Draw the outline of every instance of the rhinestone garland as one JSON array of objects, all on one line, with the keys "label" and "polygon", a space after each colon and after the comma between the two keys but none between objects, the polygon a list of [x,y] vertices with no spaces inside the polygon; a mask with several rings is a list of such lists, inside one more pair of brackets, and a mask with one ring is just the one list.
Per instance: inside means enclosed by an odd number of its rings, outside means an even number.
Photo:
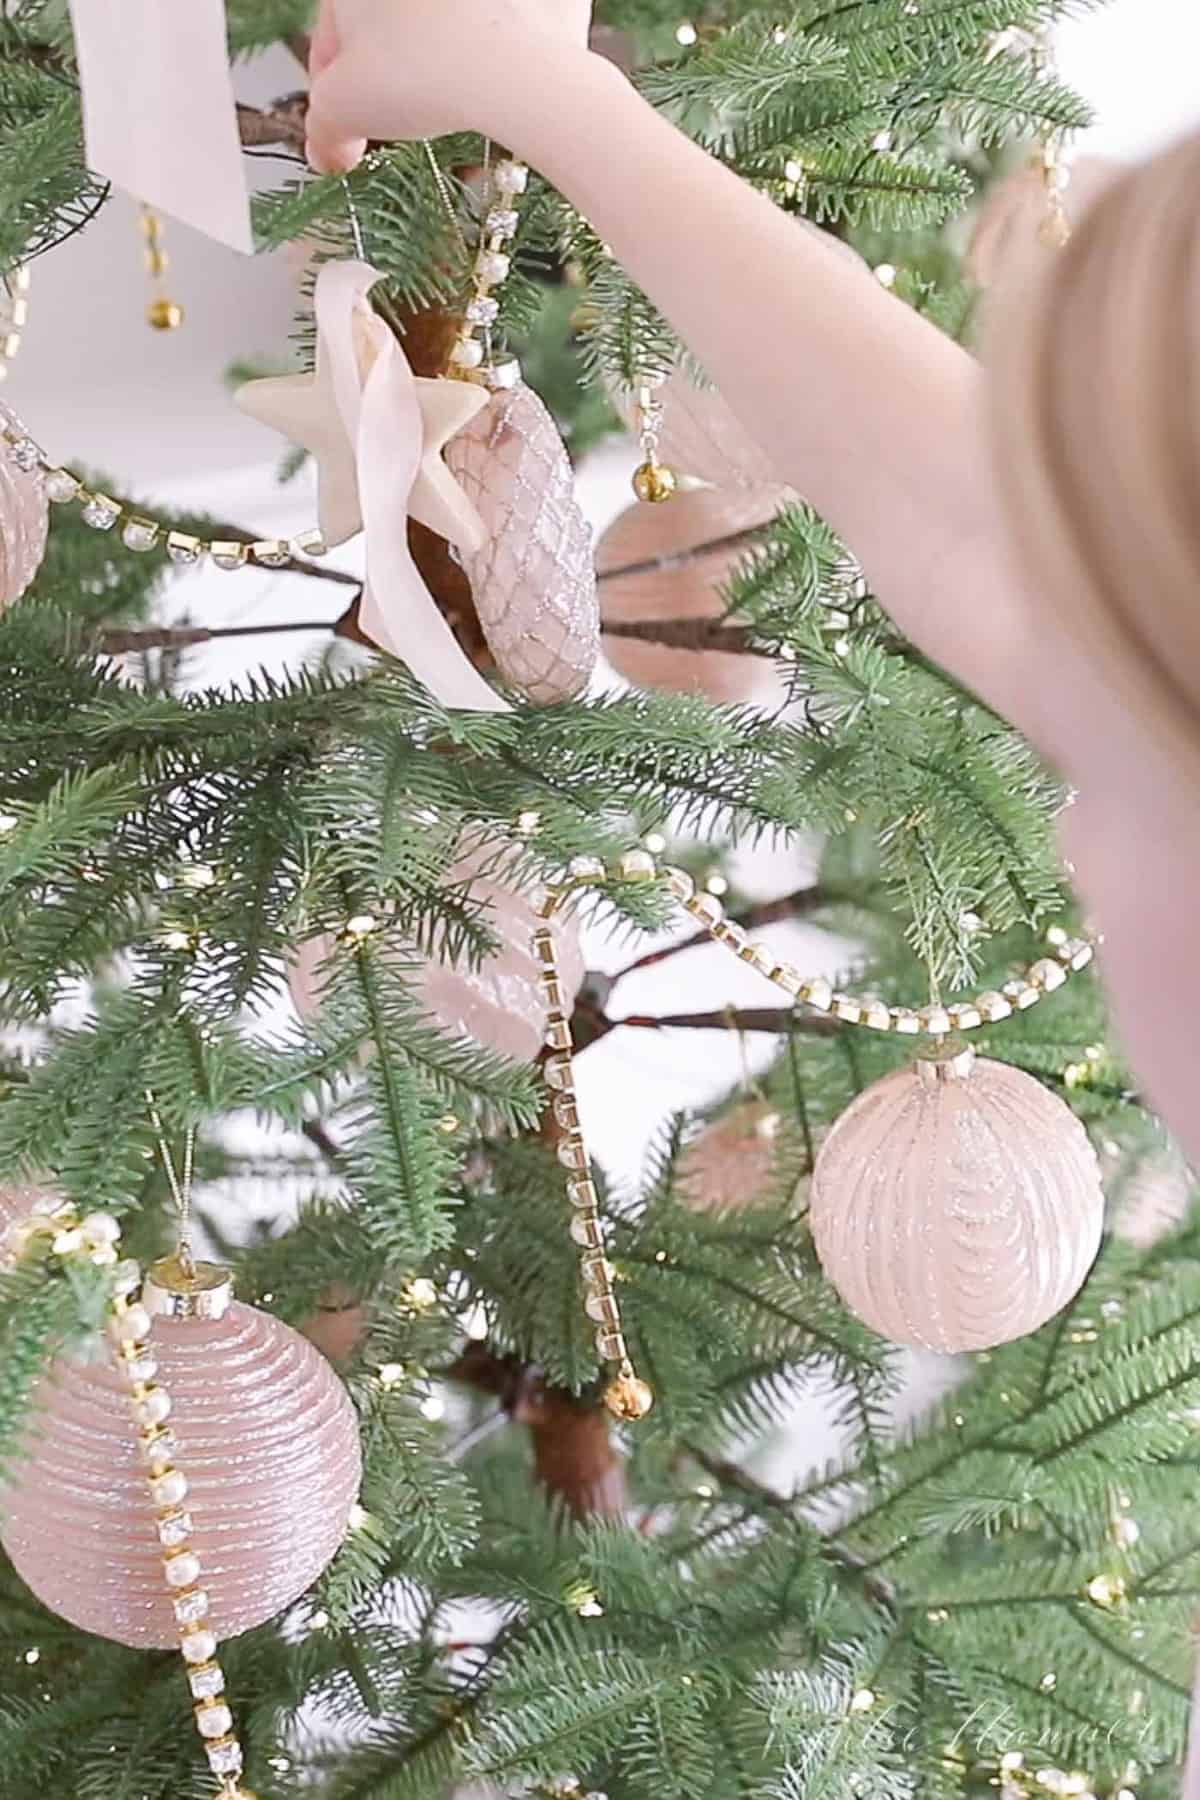
[{"label": "rhinestone garland", "polygon": [[[599,858],[579,857],[568,865],[566,880],[542,890],[534,906],[540,918],[550,922],[576,888],[616,881],[664,880],[670,893],[710,936],[783,990],[794,1004],[845,1023],[894,1034],[943,1038],[997,1023],[1035,1004],[1093,961],[1094,945],[1055,926],[1047,935],[1047,954],[997,990],[986,990],[965,1001],[914,1008],[891,1005],[880,998],[838,992],[824,976],[806,977],[729,918],[717,896],[698,890],[686,870],[660,863],[652,852],[638,847],[624,854],[611,870]],[[579,1247],[585,1313],[594,1326],[597,1353],[617,1370],[604,1395],[606,1406],[621,1420],[641,1419],[653,1405],[652,1389],[637,1376],[628,1349],[614,1287],[615,1270],[605,1255],[605,1237],[589,1151],[580,1126],[574,1081],[573,1044],[566,995],[560,979],[555,936],[548,923],[535,929],[532,942],[547,1013],[543,1078],[552,1095],[552,1115],[557,1129],[556,1156],[567,1172],[567,1194],[573,1210],[568,1233]]]},{"label": "rhinestone garland", "polygon": [[[497,198],[485,215],[480,243],[473,266],[474,289],[450,355],[451,373],[461,379],[473,380],[493,389],[511,388],[520,380],[520,365],[514,358],[497,363],[493,360],[491,332],[499,313],[499,304],[491,290],[505,281],[511,270],[511,243],[520,221],[516,203],[526,190],[529,177],[528,166],[506,158],[496,165],[492,178]],[[438,182],[442,197],[453,217],[455,212],[442,182]]]},{"label": "rhinestone garland", "polygon": [[107,1329],[116,1363],[128,1386],[129,1402],[154,1507],[166,1583],[170,1592],[193,1701],[193,1717],[222,1800],[255,1800],[239,1783],[244,1758],[225,1693],[225,1676],[217,1656],[218,1640],[208,1621],[210,1598],[201,1585],[201,1563],[191,1544],[193,1521],[185,1506],[188,1489],[187,1477],[176,1464],[177,1443],[170,1424],[171,1397],[157,1378],[158,1364],[151,1343],[152,1319],[142,1300],[143,1271],[135,1260],[119,1258],[120,1225],[112,1215],[101,1212],[82,1215],[69,1203],[42,1196],[30,1216],[10,1226],[3,1241],[9,1265],[23,1258],[40,1239],[55,1257],[111,1268]]},{"label": "rhinestone garland", "polygon": [[[56,464],[24,427],[13,427],[0,433],[6,452],[23,473],[41,473],[47,498],[57,505],[79,504],[84,523],[97,531],[111,531],[123,519],[119,535],[124,547],[138,554],[163,548],[169,560],[184,567],[197,564],[207,556],[220,570],[233,571],[248,566],[279,568],[303,558],[317,558],[329,551],[319,528],[308,529],[290,538],[270,538],[249,542],[201,538],[174,529],[161,520],[132,512],[110,496],[89,488],[67,468]],[[6,304],[0,304],[8,319],[0,319],[0,381],[6,376],[8,364],[17,354],[28,317],[29,267],[21,264],[4,278],[8,296]]]},{"label": "rhinestone garland", "polygon": [[3,279],[3,297],[0,301],[0,343],[0,382],[6,378],[8,365],[19,351],[25,327],[28,319],[30,279],[29,265],[17,265]]},{"label": "rhinestone garland", "polygon": [[17,467],[27,473],[41,472],[47,498],[56,505],[79,504],[83,522],[97,531],[110,531],[123,519],[119,539],[128,550],[142,554],[162,547],[170,561],[183,567],[198,564],[207,556],[217,568],[231,572],[249,564],[278,569],[298,559],[324,556],[328,548],[318,528],[308,529],[289,539],[271,538],[249,542],[201,538],[172,528],[150,516],[130,512],[114,498],[88,487],[68,469],[54,463],[34,438],[22,429],[8,428],[2,435],[8,454]]}]

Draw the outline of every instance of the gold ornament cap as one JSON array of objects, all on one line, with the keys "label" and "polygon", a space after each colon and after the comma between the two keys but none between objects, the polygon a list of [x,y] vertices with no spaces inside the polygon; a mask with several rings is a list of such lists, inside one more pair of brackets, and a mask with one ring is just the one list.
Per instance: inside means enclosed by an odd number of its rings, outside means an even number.
[{"label": "gold ornament cap", "polygon": [[183,1320],[216,1320],[224,1316],[234,1298],[233,1274],[227,1267],[205,1261],[193,1262],[176,1253],[152,1263],[142,1287],[142,1302],[152,1316]]},{"label": "gold ornament cap", "polygon": [[975,1050],[960,1037],[951,1036],[944,1039],[935,1040],[918,1054],[915,1065],[919,1078],[929,1085],[953,1081],[964,1081],[969,1079],[976,1057]]}]

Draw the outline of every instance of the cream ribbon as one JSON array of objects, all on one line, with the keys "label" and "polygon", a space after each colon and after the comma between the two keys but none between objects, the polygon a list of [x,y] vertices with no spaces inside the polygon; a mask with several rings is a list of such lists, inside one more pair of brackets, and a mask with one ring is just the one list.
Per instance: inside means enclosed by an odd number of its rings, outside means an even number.
[{"label": "cream ribbon", "polygon": [[[453,708],[495,712],[512,710],[506,701],[488,684],[465,655],[416,567],[408,545],[408,520],[414,483],[429,455],[417,381],[393,332],[366,306],[366,297],[380,274],[362,261],[340,261],[324,265],[316,282],[314,308],[319,337],[318,361],[327,365],[339,415],[353,454],[366,548],[366,583],[359,613],[360,629],[374,642],[403,660],[438,700]],[[476,512],[441,464],[444,493],[454,503],[447,510],[447,529],[463,547],[477,548],[483,526]]]}]

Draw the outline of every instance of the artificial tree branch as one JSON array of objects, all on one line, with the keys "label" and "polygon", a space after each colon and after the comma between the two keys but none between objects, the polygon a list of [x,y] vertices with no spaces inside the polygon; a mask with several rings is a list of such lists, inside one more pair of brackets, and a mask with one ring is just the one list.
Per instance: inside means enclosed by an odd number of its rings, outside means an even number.
[{"label": "artificial tree branch", "polygon": [[216,640],[317,631],[333,633],[338,620],[302,620],[218,628],[194,627],[154,627],[124,630],[114,629],[101,632],[96,642],[103,654],[118,655],[161,648],[179,649]]},{"label": "artificial tree branch", "polygon": [[750,548],[760,543],[771,521],[766,521],[759,525],[701,542],[684,551],[666,554],[611,568],[605,568],[597,577],[602,584],[624,578],[679,569],[718,552]]},{"label": "artificial tree branch", "polygon": [[[758,902],[729,913],[730,919],[744,929],[751,930],[782,921],[799,919],[838,899],[864,898],[860,896],[840,895],[817,883],[770,900]],[[633,973],[660,964],[689,949],[711,944],[711,933],[701,928],[672,944],[647,952],[610,977],[612,984]]]},{"label": "artificial tree branch", "polygon": [[756,642],[756,635],[750,627],[728,624],[718,618],[649,619],[625,621],[605,620],[602,629],[605,636],[638,640],[691,651],[707,650],[772,659],[772,653]]},{"label": "artificial tree branch", "polygon": [[787,1007],[751,1008],[729,1007],[700,1012],[657,1015],[631,1014],[607,1020],[608,1029],[619,1027],[656,1030],[672,1029],[717,1030],[829,1037],[839,1035],[844,1028],[842,1020],[819,1014],[807,1015]]},{"label": "artificial tree branch", "polygon": [[300,94],[283,97],[264,110],[241,103],[237,104],[237,119],[240,141],[248,149],[282,144],[303,155],[306,141],[305,120],[307,109],[307,95]]},{"label": "artificial tree branch", "polygon": [[537,1476],[548,1494],[559,1499],[575,1518],[622,1516],[628,1506],[623,1461],[612,1443],[609,1418],[602,1404],[580,1398],[565,1389],[549,1385],[539,1370],[513,1356],[499,1356],[482,1344],[473,1344],[448,1368],[447,1377],[496,1396],[514,1421],[529,1427]]}]

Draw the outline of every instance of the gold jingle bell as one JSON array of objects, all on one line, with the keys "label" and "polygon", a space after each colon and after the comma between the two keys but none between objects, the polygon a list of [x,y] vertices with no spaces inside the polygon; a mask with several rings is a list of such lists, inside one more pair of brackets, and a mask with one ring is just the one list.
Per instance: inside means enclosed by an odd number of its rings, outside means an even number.
[{"label": "gold jingle bell", "polygon": [[678,479],[674,470],[665,464],[647,461],[638,466],[632,478],[633,489],[638,499],[649,504],[661,504],[671,499],[677,491]]},{"label": "gold jingle bell", "polygon": [[604,1392],[604,1403],[609,1412],[622,1422],[635,1422],[645,1417],[653,1407],[653,1393],[648,1383],[636,1376],[631,1367],[623,1367],[618,1375]]},{"label": "gold jingle bell", "polygon": [[148,303],[146,314],[147,323],[154,329],[161,331],[175,330],[181,326],[184,320],[184,310],[180,304],[166,296],[157,296]]}]

